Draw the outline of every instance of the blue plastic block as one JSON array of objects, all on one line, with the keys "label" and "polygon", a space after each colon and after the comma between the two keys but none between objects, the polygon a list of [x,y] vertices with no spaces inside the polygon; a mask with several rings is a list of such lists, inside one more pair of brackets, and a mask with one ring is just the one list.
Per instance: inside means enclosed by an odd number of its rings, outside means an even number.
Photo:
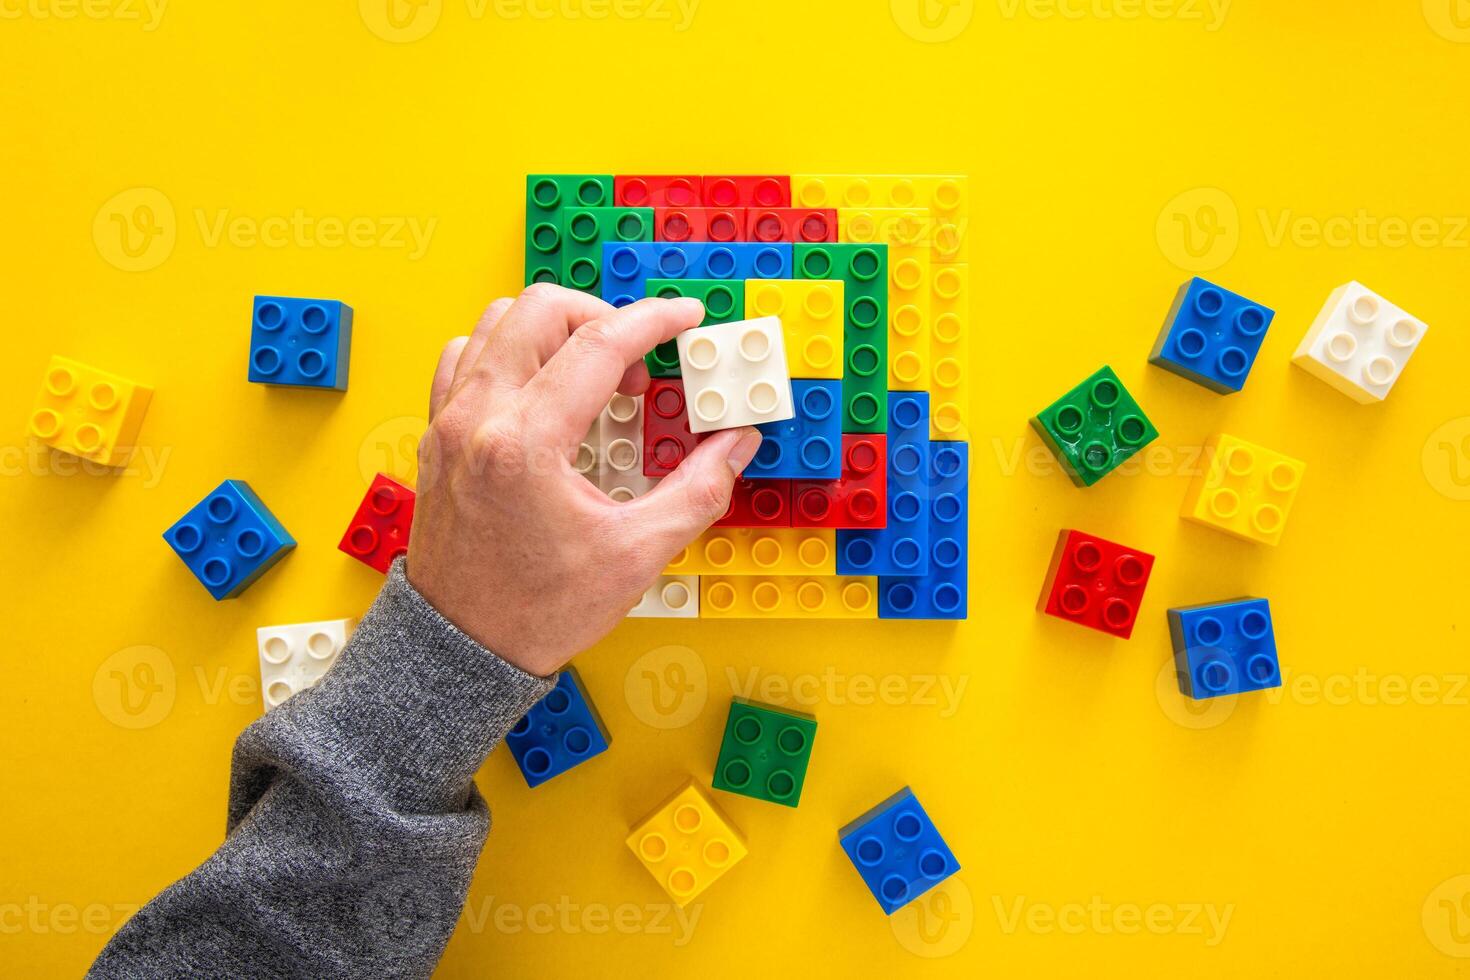
[{"label": "blue plastic block", "polygon": [[254,300],[248,380],[252,382],[279,385],[347,390],[353,314],[352,308],[339,301],[257,296]]},{"label": "blue plastic block", "polygon": [[1176,669],[1181,692],[1196,700],[1279,687],[1281,679],[1272,619],[1268,599],[1242,598],[1236,600],[1170,609],[1168,615],[1175,657]]},{"label": "blue plastic block", "polygon": [[575,669],[566,667],[561,674],[555,687],[512,728],[505,740],[529,787],[533,788],[607,750],[611,740]]},{"label": "blue plastic block", "polygon": [[295,546],[296,542],[247,484],[237,480],[226,480],[164,533],[163,537],[216,600],[234,598]]},{"label": "blue plastic block", "polygon": [[887,522],[886,528],[837,530],[837,574],[919,577],[930,574],[929,519],[930,490],[929,439],[929,396],[927,392],[890,392],[888,401]]},{"label": "blue plastic block", "polygon": [[839,842],[884,912],[888,915],[928,891],[959,870],[960,865],[911,790],[907,787],[839,830]]},{"label": "blue plastic block", "polygon": [[603,244],[602,299],[619,308],[646,297],[646,279],[708,279],[731,280],[792,278],[793,247],[791,243],[630,242]]},{"label": "blue plastic block", "polygon": [[962,620],[967,618],[968,554],[969,445],[963,442],[939,441],[929,445],[930,500],[929,505],[930,573],[916,577],[881,576],[879,580],[879,617],[886,619],[921,620]]},{"label": "blue plastic block", "polygon": [[841,380],[792,380],[792,387],[795,416],[791,419],[756,425],[763,436],[761,446],[743,474],[748,479],[787,478],[809,480],[835,480],[841,478],[842,444]]},{"label": "blue plastic block", "polygon": [[1242,390],[1274,316],[1274,311],[1199,278],[1194,278],[1180,287],[1150,356],[1150,362],[1196,382],[1218,393],[1227,394]]}]

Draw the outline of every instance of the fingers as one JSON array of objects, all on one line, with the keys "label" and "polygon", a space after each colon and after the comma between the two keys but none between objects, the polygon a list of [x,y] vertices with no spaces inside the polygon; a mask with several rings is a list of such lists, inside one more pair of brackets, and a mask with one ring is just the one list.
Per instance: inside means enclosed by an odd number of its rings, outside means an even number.
[{"label": "fingers", "polygon": [[488,333],[487,340],[466,369],[470,379],[492,378],[499,382],[518,387],[525,385],[566,343],[570,335],[585,323],[611,314],[614,310],[611,305],[594,296],[548,284],[533,284],[520,295]]},{"label": "fingers", "polygon": [[622,505],[651,542],[658,542],[661,557],[671,558],[728,511],[736,477],[751,460],[760,446],[761,436],[755,428],[745,427],[715,433],[700,443],[672,474],[660,481],[648,494]]},{"label": "fingers", "polygon": [[493,301],[482,314],[465,348],[454,374],[453,383],[455,387],[463,383],[501,321],[512,306],[514,301],[506,296]]},{"label": "fingers", "polygon": [[434,375],[431,387],[429,414],[430,421],[436,417],[449,395],[458,364],[470,338],[461,336],[451,340],[441,353]]}]

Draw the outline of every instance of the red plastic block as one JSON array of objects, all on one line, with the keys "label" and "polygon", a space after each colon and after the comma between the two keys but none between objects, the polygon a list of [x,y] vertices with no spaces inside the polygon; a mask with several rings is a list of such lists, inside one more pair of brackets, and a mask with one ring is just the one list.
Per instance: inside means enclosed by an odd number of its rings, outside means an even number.
[{"label": "red plastic block", "polygon": [[748,211],[746,240],[766,243],[783,242],[818,243],[830,242],[835,243],[838,239],[838,212],[834,209],[773,208],[753,208]]},{"label": "red plastic block", "polygon": [[887,516],[887,457],[886,434],[844,434],[842,438],[843,456],[841,478],[836,481],[793,481],[792,494],[793,503],[792,524],[798,527],[859,528],[885,528]]},{"label": "red plastic block", "polygon": [[699,207],[683,208],[655,208],[655,240],[670,242],[732,242],[745,240],[747,212],[743,209],[703,208]]},{"label": "red plastic block", "polygon": [[661,477],[671,474],[702,438],[691,434],[682,382],[678,379],[655,379],[645,394],[644,431],[644,475],[652,477]]},{"label": "red plastic block", "polygon": [[339,545],[338,549],[385,574],[395,557],[407,554],[416,498],[415,491],[381,472],[376,476]]},{"label": "red plastic block", "polygon": [[791,180],[789,176],[705,176],[703,180],[701,203],[707,207],[725,208],[748,207],[771,208],[788,208],[792,206]]},{"label": "red plastic block", "polygon": [[718,527],[788,527],[792,525],[792,481],[784,479],[753,479],[738,478],[735,483],[731,504],[724,517],[714,524]]},{"label": "red plastic block", "polygon": [[1153,555],[1074,530],[1063,530],[1059,536],[1038,606],[1045,613],[1126,639],[1130,637],[1155,559]]},{"label": "red plastic block", "polygon": [[698,176],[670,176],[628,175],[614,177],[615,205],[621,207],[693,207],[700,203],[703,180]]}]

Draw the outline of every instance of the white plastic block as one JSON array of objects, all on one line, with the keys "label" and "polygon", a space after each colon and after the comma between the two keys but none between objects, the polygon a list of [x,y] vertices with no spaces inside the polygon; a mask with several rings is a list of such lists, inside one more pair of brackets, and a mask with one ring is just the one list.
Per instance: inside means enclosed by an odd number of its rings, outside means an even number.
[{"label": "white plastic block", "polygon": [[643,474],[643,399],[615,393],[598,420],[596,481],[602,491],[615,500],[624,501],[639,497],[651,490],[657,480]]},{"label": "white plastic block", "polygon": [[699,618],[699,580],[697,576],[661,576],[645,594],[639,604],[627,615],[631,618]]},{"label": "white plastic block", "polygon": [[355,628],[355,622],[352,618],[320,622],[259,628],[257,632],[264,706],[267,711],[283,702],[292,695],[315,684],[335,661]]},{"label": "white plastic block", "polygon": [[700,433],[794,418],[795,412],[782,327],[779,317],[765,318],[699,327],[678,335],[677,342],[691,433]]},{"label": "white plastic block", "polygon": [[1424,323],[1357,282],[1351,282],[1336,289],[1301,342],[1293,358],[1294,363],[1361,403],[1375,403],[1385,399],[1428,329]]}]

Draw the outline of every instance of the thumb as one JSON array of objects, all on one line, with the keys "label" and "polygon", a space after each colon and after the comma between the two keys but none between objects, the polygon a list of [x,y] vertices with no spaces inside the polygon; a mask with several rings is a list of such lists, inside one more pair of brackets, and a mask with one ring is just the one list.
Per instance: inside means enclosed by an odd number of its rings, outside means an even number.
[{"label": "thumb", "polygon": [[723,516],[729,508],[735,480],[754,456],[761,443],[761,434],[751,426],[717,432],[698,444],[671,474],[658,482],[652,491],[627,505],[651,542],[671,558]]}]

